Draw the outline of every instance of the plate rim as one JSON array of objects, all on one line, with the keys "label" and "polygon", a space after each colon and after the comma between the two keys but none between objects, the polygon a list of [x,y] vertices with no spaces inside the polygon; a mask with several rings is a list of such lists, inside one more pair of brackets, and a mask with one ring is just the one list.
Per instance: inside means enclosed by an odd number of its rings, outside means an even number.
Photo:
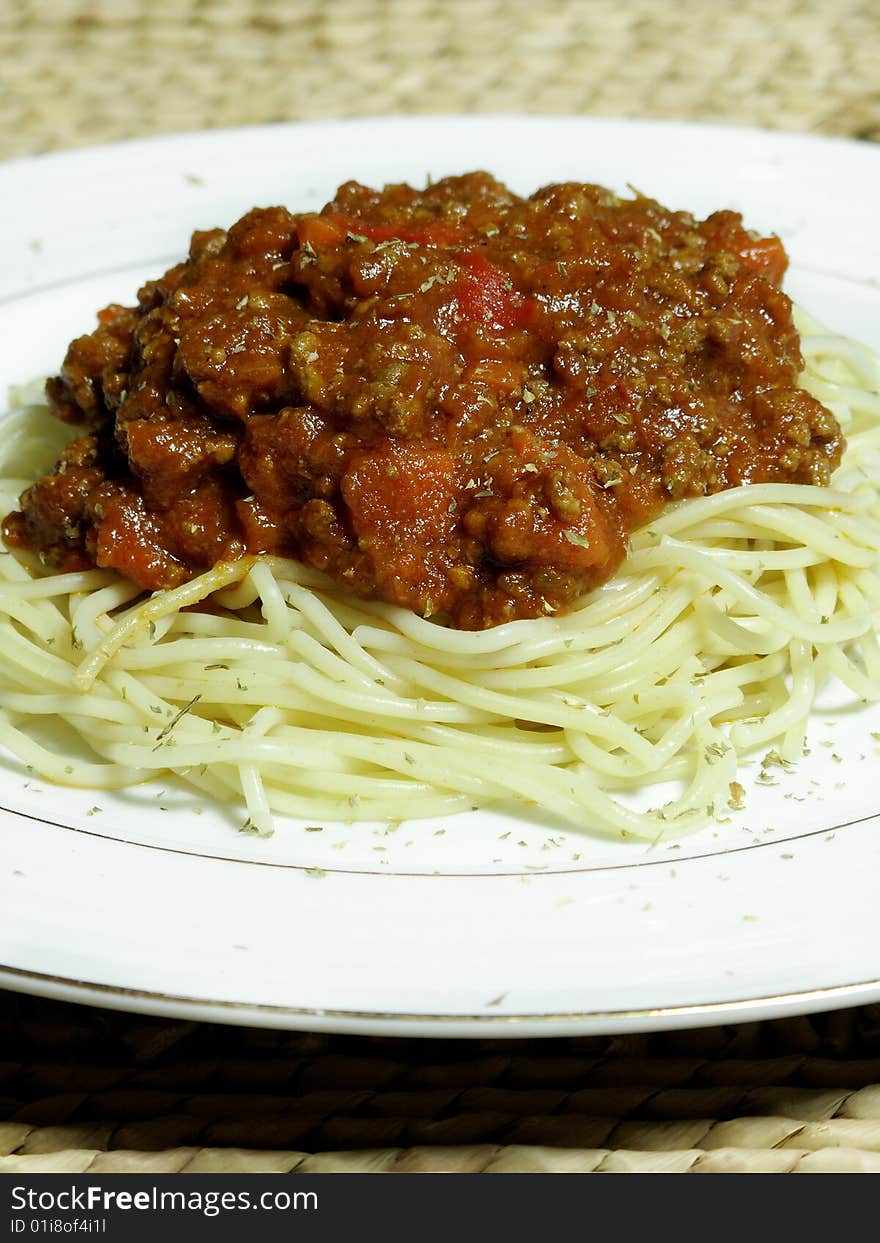
[{"label": "plate rim", "polygon": [[732,1001],[608,1010],[483,1015],[459,1013],[440,1014],[305,1007],[208,999],[107,984],[14,967],[0,962],[0,988],[93,1006],[232,1025],[371,1035],[477,1038],[499,1036],[522,1038],[617,1034],[666,1030],[675,1027],[709,1027],[731,1022],[758,1021],[880,1002],[880,979],[794,991]]},{"label": "plate rim", "polygon": [[[108,1007],[199,1018],[208,1021],[297,1028],[318,1031],[352,1031],[419,1036],[546,1036],[657,1030],[675,1026],[700,1026],[834,1008],[880,1000],[880,978],[726,1001],[612,1010],[488,1014],[383,1012],[352,1009],[321,1009],[274,1004],[217,1000],[109,984],[0,964],[0,987]],[[349,130],[395,127],[416,131],[427,123],[478,129],[523,122],[538,129],[560,122],[607,130],[661,131],[668,134],[723,135],[726,140],[776,140],[784,147],[836,149],[874,160],[880,157],[880,146],[841,136],[802,133],[770,128],[656,118],[494,112],[473,114],[440,113],[320,118],[180,131],[17,157],[0,162],[0,175],[6,177],[34,168],[50,168],[90,157],[107,158],[114,152],[134,152],[169,145],[185,148],[188,143],[242,142],[255,135],[277,136],[338,128]],[[43,291],[31,288],[11,294],[11,302]],[[566,869],[567,874],[606,869]],[[110,838],[128,845],[147,845]],[[470,878],[465,872],[454,878]]]},{"label": "plate rim", "polygon": [[394,112],[375,115],[318,117],[172,131],[15,156],[0,161],[0,172],[38,166],[49,162],[73,160],[82,156],[143,148],[164,143],[176,145],[197,139],[216,141],[232,137],[334,127],[369,128],[391,124],[413,129],[425,124],[448,124],[465,125],[525,123],[539,127],[556,122],[576,123],[601,127],[643,128],[761,138],[773,137],[785,141],[786,145],[820,145],[880,154],[880,145],[862,139],[753,125],[717,122],[686,121],[675,118],[635,117],[585,113],[498,111],[465,113],[441,112],[411,114]]}]

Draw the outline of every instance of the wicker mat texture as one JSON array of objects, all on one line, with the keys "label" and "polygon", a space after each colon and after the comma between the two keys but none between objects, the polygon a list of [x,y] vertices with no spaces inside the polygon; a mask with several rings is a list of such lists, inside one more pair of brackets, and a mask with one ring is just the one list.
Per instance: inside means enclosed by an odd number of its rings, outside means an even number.
[{"label": "wicker mat texture", "polygon": [[435,1171],[488,1172],[880,1172],[880,1006],[807,1018],[649,1036],[476,1042],[307,1035],[146,1018],[6,994],[0,994],[0,1172],[418,1172]]},{"label": "wicker mat texture", "polygon": [[315,117],[419,112],[528,111],[659,117],[758,125],[880,139],[880,4],[875,0],[618,0],[90,0],[0,0],[0,157],[171,131]]},{"label": "wicker mat texture", "polygon": [[[0,993],[0,1171],[606,1171],[880,1171],[880,1007],[801,1019],[653,1036],[508,1042],[417,1041],[289,1034],[138,1017]],[[880,2],[871,0],[677,0],[287,0],[0,0],[0,158],[171,131],[318,117],[396,113],[524,111],[639,116],[758,125],[880,141]]]}]

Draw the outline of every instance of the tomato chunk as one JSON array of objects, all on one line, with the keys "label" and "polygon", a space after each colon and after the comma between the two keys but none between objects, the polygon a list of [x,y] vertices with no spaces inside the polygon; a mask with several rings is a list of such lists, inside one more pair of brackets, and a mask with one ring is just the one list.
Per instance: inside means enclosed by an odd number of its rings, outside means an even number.
[{"label": "tomato chunk", "polygon": [[429,599],[436,608],[447,587],[442,565],[443,544],[454,527],[454,461],[445,449],[419,442],[390,442],[387,447],[355,455],[340,487],[360,549],[366,553],[376,574],[393,600],[423,609]]},{"label": "tomato chunk", "polygon": [[301,247],[307,243],[317,250],[337,245],[347,238],[354,239],[364,238],[375,243],[379,243],[397,239],[404,242],[435,246],[451,245],[461,241],[464,235],[461,228],[454,223],[441,219],[395,223],[391,222],[371,222],[341,213],[329,213],[302,218],[297,229]]},{"label": "tomato chunk", "polygon": [[98,322],[101,326],[111,326],[122,316],[127,313],[127,308],[119,304],[111,304],[96,313]]},{"label": "tomato chunk", "polygon": [[123,493],[105,498],[102,503],[102,517],[96,529],[95,561],[98,566],[116,569],[144,589],[151,591],[181,583],[187,576],[186,567],[166,549],[162,547],[156,520],[145,507],[142,498]]},{"label": "tomato chunk", "polygon": [[593,494],[590,484],[592,473],[584,460],[563,444],[553,445],[524,428],[515,430],[511,437],[511,445],[521,460],[538,466],[537,480],[545,479],[562,484],[572,509],[571,518],[563,518],[543,504],[536,510],[529,541],[528,560],[534,564],[549,565],[568,570],[586,570],[607,562],[614,533]]},{"label": "tomato chunk", "polygon": [[745,235],[745,241],[737,251],[737,256],[746,267],[764,276],[774,284],[780,285],[788,265],[788,258],[781,240],[775,236],[753,239]]},{"label": "tomato chunk", "polygon": [[460,318],[468,322],[482,323],[498,331],[526,328],[533,323],[538,309],[535,302],[527,299],[515,288],[506,273],[491,263],[477,251],[468,251],[457,258],[460,273],[452,287]]}]

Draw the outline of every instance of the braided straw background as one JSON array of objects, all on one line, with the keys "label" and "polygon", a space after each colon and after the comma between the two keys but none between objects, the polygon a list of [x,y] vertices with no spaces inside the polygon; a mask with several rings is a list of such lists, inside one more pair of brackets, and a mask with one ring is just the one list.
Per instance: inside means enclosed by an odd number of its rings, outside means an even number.
[{"label": "braided straw background", "polygon": [[[291,1034],[150,1019],[0,993],[0,1171],[141,1172],[275,1171],[867,1171],[880,1172],[880,1006],[804,1019],[653,1036],[513,1042],[403,1041]],[[639,116],[766,126],[880,141],[880,3],[868,0],[676,0],[307,0],[0,0],[0,158],[171,131],[328,116],[517,111]]]},{"label": "braided straw background", "polygon": [[520,111],[642,116],[758,125],[880,139],[880,5],[874,0],[682,0],[666,4],[651,0],[91,0],[0,0],[0,157],[171,131],[316,117],[402,113]]},{"label": "braided straw background", "polygon": [[653,1036],[480,1042],[303,1035],[144,1018],[0,994],[0,1172],[328,1172],[335,1171],[588,1172],[611,1171],[698,1172],[880,1171],[880,1005],[817,1017]]}]

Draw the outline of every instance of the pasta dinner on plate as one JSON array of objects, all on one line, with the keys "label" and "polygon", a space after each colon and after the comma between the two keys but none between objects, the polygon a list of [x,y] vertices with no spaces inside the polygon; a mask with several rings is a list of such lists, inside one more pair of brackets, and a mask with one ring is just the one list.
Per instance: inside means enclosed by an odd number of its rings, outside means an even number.
[{"label": "pasta dinner on plate", "polygon": [[347,183],[320,213],[255,208],[230,228],[195,233],[188,258],[140,289],[136,305],[101,309],[96,330],[75,340],[45,394],[18,392],[0,450],[6,555],[0,558],[0,743],[32,769],[58,784],[119,790],[170,772],[213,797],[241,805],[244,828],[269,834],[277,817],[392,821],[512,804],[589,831],[653,840],[697,829],[735,800],[741,759],[770,752],[784,765],[801,757],[810,710],[827,682],[842,684],[854,702],[879,699],[880,414],[875,357],[796,312],[781,286],[788,259],[779,238],[754,235],[731,210],[701,220],[636,193],[624,198],[593,184],[561,183],[520,198],[486,173],[468,173],[418,188]]}]

